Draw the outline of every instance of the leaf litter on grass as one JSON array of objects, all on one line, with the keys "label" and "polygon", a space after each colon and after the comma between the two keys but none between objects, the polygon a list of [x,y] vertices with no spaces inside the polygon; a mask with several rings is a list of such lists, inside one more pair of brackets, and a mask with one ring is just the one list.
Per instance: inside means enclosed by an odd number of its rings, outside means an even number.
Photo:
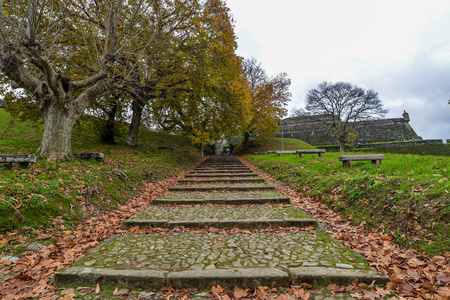
[{"label": "leaf litter on grass", "polygon": [[450,253],[445,253],[441,255],[430,257],[423,253],[402,247],[392,242],[393,237],[382,233],[376,229],[366,230],[363,223],[355,227],[340,215],[329,208],[326,204],[304,197],[270,175],[264,172],[249,162],[244,158],[240,159],[261,177],[268,181],[277,182],[282,187],[278,189],[282,194],[289,197],[298,207],[317,218],[319,222],[326,225],[329,234],[364,257],[371,267],[384,272],[390,276],[391,280],[386,287],[367,290],[357,293],[351,293],[353,297],[361,299],[379,299],[388,295],[393,291],[402,299],[435,299],[439,300],[450,299]]}]

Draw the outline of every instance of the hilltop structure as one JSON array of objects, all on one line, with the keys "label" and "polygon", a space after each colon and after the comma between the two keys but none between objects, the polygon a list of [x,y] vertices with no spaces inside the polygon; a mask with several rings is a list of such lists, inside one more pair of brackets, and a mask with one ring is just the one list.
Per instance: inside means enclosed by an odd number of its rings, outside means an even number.
[{"label": "hilltop structure", "polygon": [[[405,111],[402,118],[381,119],[355,122],[351,123],[357,135],[354,145],[355,144],[404,141],[421,140],[409,123],[410,119],[409,114]],[[329,124],[332,124],[332,117],[328,115],[317,115],[313,116],[304,116],[294,117],[286,119],[286,125],[284,125],[282,131],[278,132],[274,137],[281,138],[281,137],[288,138],[298,139],[313,145],[331,145],[336,144],[336,140],[329,136]]]}]

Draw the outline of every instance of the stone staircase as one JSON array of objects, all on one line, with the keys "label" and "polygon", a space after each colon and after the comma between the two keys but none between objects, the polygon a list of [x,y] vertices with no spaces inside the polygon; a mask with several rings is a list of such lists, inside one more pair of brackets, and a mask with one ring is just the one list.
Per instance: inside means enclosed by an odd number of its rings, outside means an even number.
[{"label": "stone staircase", "polygon": [[329,284],[348,284],[353,281],[384,284],[390,280],[387,276],[370,268],[364,259],[332,238],[318,226],[317,221],[292,205],[287,197],[283,197],[275,188],[260,178],[234,156],[214,156],[207,159],[163,196],[154,200],[149,208],[124,222],[123,229],[129,229],[137,226],[145,228],[169,228],[158,233],[138,234],[127,233],[115,235],[110,239],[101,243],[93,250],[70,267],[58,271],[55,276],[55,283],[61,286],[70,285],[93,286],[97,284],[133,288],[159,288],[170,285],[174,288],[195,287],[206,290],[218,284],[223,287],[289,286],[306,283],[317,286],[325,286]]}]

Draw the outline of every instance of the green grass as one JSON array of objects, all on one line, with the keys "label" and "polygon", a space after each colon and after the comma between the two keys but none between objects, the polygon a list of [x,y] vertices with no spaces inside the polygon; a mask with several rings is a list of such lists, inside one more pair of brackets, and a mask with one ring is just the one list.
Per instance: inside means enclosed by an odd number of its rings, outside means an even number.
[{"label": "green grass", "polygon": [[249,150],[244,150],[242,144],[237,147],[234,151],[234,153],[239,155],[247,153],[262,152],[266,152],[269,150],[282,150],[282,148],[287,151],[292,150],[311,149],[315,149],[317,148],[307,143],[297,139],[292,139],[286,138],[282,139],[278,138],[273,138],[268,140],[262,141],[255,139],[250,138],[250,145]]},{"label": "green grass", "polygon": [[[198,149],[192,146],[187,138],[144,130],[140,131],[140,145],[134,148],[124,143],[125,135],[118,135],[116,145],[105,145],[101,143],[88,122],[81,122],[75,127],[72,138],[72,152],[103,152],[106,158],[101,162],[70,159],[55,163],[40,159],[28,169],[20,170],[7,170],[0,166],[0,234],[15,230],[29,230],[41,226],[51,226],[55,217],[60,217],[65,227],[72,226],[88,217],[109,211],[124,203],[138,192],[143,180],[157,181],[167,178],[191,167],[199,158],[200,154]],[[42,135],[42,125],[37,125],[12,118],[5,110],[0,109],[0,153],[18,153],[33,154],[38,149]],[[176,150],[159,150],[157,146],[174,146]],[[91,197],[87,196],[89,190],[93,190]]]},{"label": "green grass", "polygon": [[344,168],[338,160],[339,153],[326,153],[323,158],[319,158],[315,155],[307,155],[303,158],[287,155],[279,157],[275,155],[268,155],[250,156],[249,160],[258,166],[301,192],[306,196],[326,203],[333,209],[341,212],[352,220],[356,225],[364,222],[369,227],[382,229],[394,235],[396,241],[403,245],[423,251],[431,255],[450,251],[449,221],[450,217],[450,159],[446,157],[425,156],[392,154],[385,154],[386,158],[380,166],[374,165],[369,161],[353,162],[353,168]]}]

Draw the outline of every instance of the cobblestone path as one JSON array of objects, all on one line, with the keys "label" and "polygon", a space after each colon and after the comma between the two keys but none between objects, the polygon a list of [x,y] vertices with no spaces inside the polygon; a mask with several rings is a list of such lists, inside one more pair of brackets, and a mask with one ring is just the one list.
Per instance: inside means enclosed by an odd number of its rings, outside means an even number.
[{"label": "cobblestone path", "polygon": [[[98,284],[131,288],[160,288],[167,285],[175,288],[194,287],[208,289],[217,284],[226,287],[288,286],[306,283],[317,286],[325,286],[331,283],[348,284],[352,281],[386,283],[389,279],[383,274],[371,269],[365,260],[332,238],[319,227],[316,220],[294,206],[272,186],[265,182],[232,155],[208,158],[162,197],[154,200],[148,209],[127,220],[123,226],[124,231],[101,243],[87,255],[68,268],[60,270],[55,277],[56,285],[94,285]],[[137,228],[155,228],[167,228],[156,233],[152,231],[136,231]]]}]

